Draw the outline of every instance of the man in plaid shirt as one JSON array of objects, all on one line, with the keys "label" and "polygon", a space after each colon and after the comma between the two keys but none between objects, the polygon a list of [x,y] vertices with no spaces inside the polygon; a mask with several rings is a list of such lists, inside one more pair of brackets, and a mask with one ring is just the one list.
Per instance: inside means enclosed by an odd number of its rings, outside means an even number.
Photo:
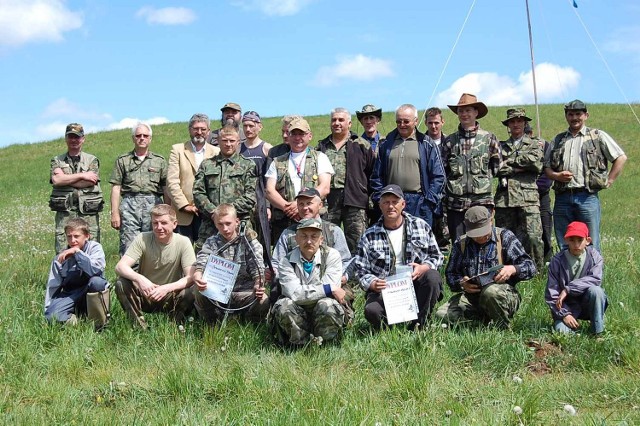
[{"label": "man in plaid shirt", "polygon": [[515,286],[518,282],[532,278],[537,272],[535,264],[514,234],[507,229],[493,227],[491,212],[485,206],[475,206],[466,211],[464,222],[466,234],[457,239],[453,247],[445,273],[447,282],[451,290],[458,293],[436,311],[436,316],[444,321],[452,324],[466,320],[482,320],[486,322],[492,321],[500,327],[508,328],[512,318],[518,309],[521,298]]},{"label": "man in plaid shirt", "polygon": [[442,280],[438,271],[443,262],[443,257],[430,227],[426,222],[403,211],[406,205],[403,193],[399,186],[391,184],[382,189],[379,204],[382,214],[381,219],[373,226],[365,231],[358,245],[358,253],[355,259],[355,268],[362,288],[367,292],[364,312],[366,318],[375,329],[379,329],[382,324],[386,324],[386,314],[381,292],[386,286],[386,277],[395,274],[398,267],[404,266],[412,268],[411,273],[419,309],[418,319],[409,324],[410,328],[421,327],[430,315],[435,305],[442,297]]}]

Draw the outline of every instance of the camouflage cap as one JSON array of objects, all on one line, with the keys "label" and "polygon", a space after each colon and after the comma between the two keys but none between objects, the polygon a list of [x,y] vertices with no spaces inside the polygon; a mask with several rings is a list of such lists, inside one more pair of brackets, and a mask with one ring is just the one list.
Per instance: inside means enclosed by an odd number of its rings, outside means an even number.
[{"label": "camouflage cap", "polygon": [[472,238],[477,237],[482,237],[489,234],[491,232],[492,228],[491,214],[488,208],[484,206],[473,206],[466,211],[464,217],[464,223],[467,236]]},{"label": "camouflage cap", "polygon": [[311,131],[310,127],[308,123],[305,119],[300,117],[300,118],[292,120],[290,124],[289,125],[289,132],[290,132],[295,129],[301,130],[306,133],[310,133]]},{"label": "camouflage cap", "polygon": [[362,107],[362,111],[356,111],[356,115],[358,120],[359,120],[364,117],[370,115],[377,117],[380,121],[382,117],[382,109],[375,106],[375,105],[371,104],[367,104]]},{"label": "camouflage cap", "polygon": [[303,188],[295,197],[295,199],[302,197],[312,198],[316,196],[320,198],[320,194],[316,188]]},{"label": "camouflage cap", "polygon": [[507,126],[509,121],[510,120],[514,118],[522,118],[527,122],[532,120],[532,119],[526,116],[525,109],[523,108],[511,108],[506,111],[507,116],[506,120],[502,121],[503,125]]},{"label": "camouflage cap", "polygon": [[587,112],[587,106],[583,101],[576,99],[564,105],[564,108],[565,112],[571,110],[579,110],[585,112]]},{"label": "camouflage cap", "polygon": [[322,221],[319,219],[314,218],[310,218],[308,219],[304,219],[300,221],[296,229],[298,230],[305,229],[313,229],[322,230]]},{"label": "camouflage cap", "polygon": [[65,135],[66,136],[70,134],[73,134],[77,136],[82,137],[84,136],[84,130],[82,125],[77,123],[71,123],[66,126]]},{"label": "camouflage cap", "polygon": [[236,103],[232,102],[229,102],[227,103],[219,110],[223,111],[226,109],[232,109],[241,112],[242,110],[240,105]]}]

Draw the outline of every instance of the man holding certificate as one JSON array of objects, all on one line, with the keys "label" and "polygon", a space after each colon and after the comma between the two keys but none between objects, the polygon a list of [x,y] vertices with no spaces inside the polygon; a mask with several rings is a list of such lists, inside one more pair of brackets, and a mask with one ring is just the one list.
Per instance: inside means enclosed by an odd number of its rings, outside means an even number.
[{"label": "man holding certificate", "polygon": [[458,293],[436,311],[436,316],[446,322],[454,324],[466,320],[481,320],[485,322],[492,322],[499,327],[508,328],[512,319],[520,304],[520,296],[515,286],[520,281],[531,279],[536,273],[535,263],[526,252],[522,244],[511,231],[493,226],[491,212],[484,206],[474,206],[467,210],[464,217],[465,234],[456,239],[446,269],[447,282],[452,291]]},{"label": "man holding certificate", "polygon": [[[443,262],[443,257],[430,226],[422,219],[403,212],[406,205],[403,192],[398,185],[392,184],[381,189],[379,205],[382,215],[379,221],[365,232],[358,245],[358,253],[355,259],[355,267],[361,286],[367,293],[364,313],[367,320],[377,330],[383,325],[410,320],[409,327],[413,329],[421,327],[429,317],[436,303],[442,296],[442,280],[438,271]],[[406,283],[409,278],[414,291],[404,298],[386,297],[397,295],[396,291],[407,287]],[[414,312],[413,319],[409,314]]]},{"label": "man holding certificate", "polygon": [[[195,307],[199,314],[206,322],[211,323],[224,318],[225,313],[238,313],[245,319],[258,322],[266,318],[269,307],[268,297],[265,293],[264,284],[265,267],[263,260],[263,250],[255,232],[249,228],[244,235],[240,235],[240,223],[235,206],[224,203],[216,207],[213,213],[215,226],[218,232],[207,239],[197,257],[195,265],[194,280],[199,291],[195,291]],[[216,295],[220,293],[227,296],[225,301]]]}]

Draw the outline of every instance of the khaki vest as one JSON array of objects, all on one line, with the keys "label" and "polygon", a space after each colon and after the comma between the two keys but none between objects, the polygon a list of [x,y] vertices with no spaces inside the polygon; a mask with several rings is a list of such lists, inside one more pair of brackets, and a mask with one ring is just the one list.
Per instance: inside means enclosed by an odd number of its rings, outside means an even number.
[{"label": "khaki vest", "polygon": [[[277,174],[277,179],[275,187],[278,193],[287,201],[293,201],[296,196],[293,183],[289,175],[288,169],[289,165],[289,152],[275,159]],[[315,188],[317,184],[318,180],[317,165],[318,151],[307,148],[304,173],[301,184],[301,188]]]},{"label": "khaki vest", "polygon": [[[67,186],[53,187],[49,202],[50,210],[63,212],[78,211],[83,214],[96,214],[103,210],[104,201],[99,182],[96,185],[85,188],[75,188],[71,186]],[[61,154],[52,161],[52,170],[59,167],[66,174],[72,174],[74,173],[71,167],[65,160],[67,154]],[[78,173],[89,171],[89,167],[96,157],[81,151],[78,166]]]},{"label": "khaki vest", "polygon": [[465,155],[462,154],[462,147],[458,132],[451,135],[451,152],[447,160],[450,171],[447,180],[446,188],[448,193],[455,196],[463,196],[467,194],[481,195],[484,194],[491,194],[491,182],[492,176],[489,167],[489,146],[491,141],[490,137],[490,133],[479,128],[475,140],[469,153]]}]

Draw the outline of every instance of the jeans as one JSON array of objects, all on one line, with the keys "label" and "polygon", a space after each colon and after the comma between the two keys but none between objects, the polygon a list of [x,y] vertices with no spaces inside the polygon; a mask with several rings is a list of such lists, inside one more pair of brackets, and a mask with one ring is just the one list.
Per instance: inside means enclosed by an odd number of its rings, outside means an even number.
[{"label": "jeans", "polygon": [[[607,297],[602,287],[596,286],[592,286],[587,290],[583,296],[583,311],[581,311],[587,315],[581,315],[579,319],[586,319],[590,320],[590,326],[589,331],[594,334],[598,334],[604,332],[604,316],[608,303]],[[573,334],[574,330],[565,325],[562,320],[554,320],[554,330],[558,332]]]},{"label": "jeans", "polygon": [[416,217],[418,217],[424,220],[429,224],[430,228],[433,228],[433,213],[430,206],[428,202],[425,198],[423,194],[419,193],[404,193],[404,197],[406,204],[405,210],[404,211]]},{"label": "jeans", "polygon": [[554,220],[554,228],[557,242],[561,250],[568,247],[564,240],[564,235],[569,224],[574,221],[578,221],[583,222],[587,225],[594,248],[600,251],[600,231],[601,209],[598,194],[584,191],[580,192],[572,192],[569,190],[562,192],[556,192],[553,214]]}]

